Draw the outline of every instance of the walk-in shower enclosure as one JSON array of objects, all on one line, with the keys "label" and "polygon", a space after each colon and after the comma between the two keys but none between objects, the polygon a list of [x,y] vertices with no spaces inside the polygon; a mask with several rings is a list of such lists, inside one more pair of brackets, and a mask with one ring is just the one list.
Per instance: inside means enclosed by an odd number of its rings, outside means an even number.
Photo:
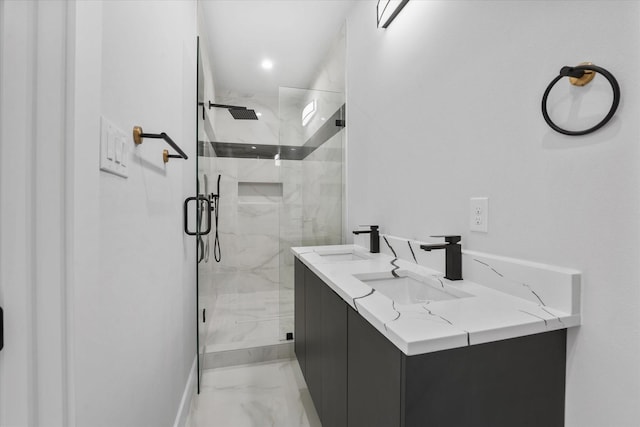
[{"label": "walk-in shower enclosure", "polygon": [[[198,272],[198,306],[199,364],[202,369],[292,356],[293,314],[293,257],[289,251],[292,246],[342,243],[343,229],[345,109],[344,93],[280,87],[277,96],[269,97],[227,93],[216,94],[215,103],[243,106],[256,111],[259,120],[236,120],[226,109],[208,108],[206,80],[204,75],[199,81],[199,93],[197,178],[199,193],[206,197],[218,192],[217,180],[220,175],[217,211],[212,214],[212,229],[209,234],[200,236]],[[202,230],[206,229],[207,219],[203,208]],[[219,263],[214,256],[214,248],[219,248]]]}]

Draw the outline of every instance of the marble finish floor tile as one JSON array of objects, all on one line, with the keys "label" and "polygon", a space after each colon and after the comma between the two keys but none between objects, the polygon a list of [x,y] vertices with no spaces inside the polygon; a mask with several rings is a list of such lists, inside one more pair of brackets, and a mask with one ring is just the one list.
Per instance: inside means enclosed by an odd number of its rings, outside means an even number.
[{"label": "marble finish floor tile", "polygon": [[207,370],[203,372],[200,395],[195,395],[185,427],[322,427],[314,408],[297,362],[295,359],[271,362]]}]

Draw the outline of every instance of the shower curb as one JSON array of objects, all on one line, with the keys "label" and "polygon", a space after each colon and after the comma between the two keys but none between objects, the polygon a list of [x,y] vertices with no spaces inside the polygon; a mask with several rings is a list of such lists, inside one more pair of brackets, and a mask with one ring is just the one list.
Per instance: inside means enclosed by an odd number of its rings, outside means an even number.
[{"label": "shower curb", "polygon": [[255,347],[204,353],[203,369],[211,369],[255,363],[294,358],[293,345],[293,341],[286,341],[279,344],[259,346]]}]

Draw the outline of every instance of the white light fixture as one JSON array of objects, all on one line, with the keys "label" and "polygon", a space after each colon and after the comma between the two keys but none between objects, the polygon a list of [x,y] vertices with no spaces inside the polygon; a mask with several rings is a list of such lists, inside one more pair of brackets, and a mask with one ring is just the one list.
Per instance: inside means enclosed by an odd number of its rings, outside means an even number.
[{"label": "white light fixture", "polygon": [[410,0],[378,0],[377,7],[377,22],[378,28],[387,28],[393,20],[406,4]]},{"label": "white light fixture", "polygon": [[315,114],[317,110],[317,103],[315,99],[305,106],[302,112],[302,125],[303,127],[307,125],[311,119]]},{"label": "white light fixture", "polygon": [[261,64],[261,67],[266,70],[270,70],[272,69],[274,64],[273,63],[272,61],[268,59],[264,59]]},{"label": "white light fixture", "polygon": [[263,116],[262,115],[262,113],[260,112],[256,112],[256,116],[259,117]]}]

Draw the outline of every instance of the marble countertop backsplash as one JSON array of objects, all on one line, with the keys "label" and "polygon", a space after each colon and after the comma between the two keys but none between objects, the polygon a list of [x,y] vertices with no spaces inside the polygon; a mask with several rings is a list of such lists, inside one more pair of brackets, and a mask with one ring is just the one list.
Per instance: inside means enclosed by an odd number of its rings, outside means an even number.
[{"label": "marble countertop backsplash", "polygon": [[[434,255],[419,249],[423,242],[381,234],[380,254],[371,254],[364,246],[350,245],[292,247],[293,254],[316,274],[347,303],[408,356],[501,340],[580,325],[580,271],[471,251],[463,250],[463,281],[448,281],[443,273],[432,268]],[[357,278],[387,273],[390,278],[392,271],[427,278],[444,292],[469,296],[439,301],[426,299],[419,302],[403,304],[384,295]],[[355,260],[338,260],[325,254],[354,254]]]}]

